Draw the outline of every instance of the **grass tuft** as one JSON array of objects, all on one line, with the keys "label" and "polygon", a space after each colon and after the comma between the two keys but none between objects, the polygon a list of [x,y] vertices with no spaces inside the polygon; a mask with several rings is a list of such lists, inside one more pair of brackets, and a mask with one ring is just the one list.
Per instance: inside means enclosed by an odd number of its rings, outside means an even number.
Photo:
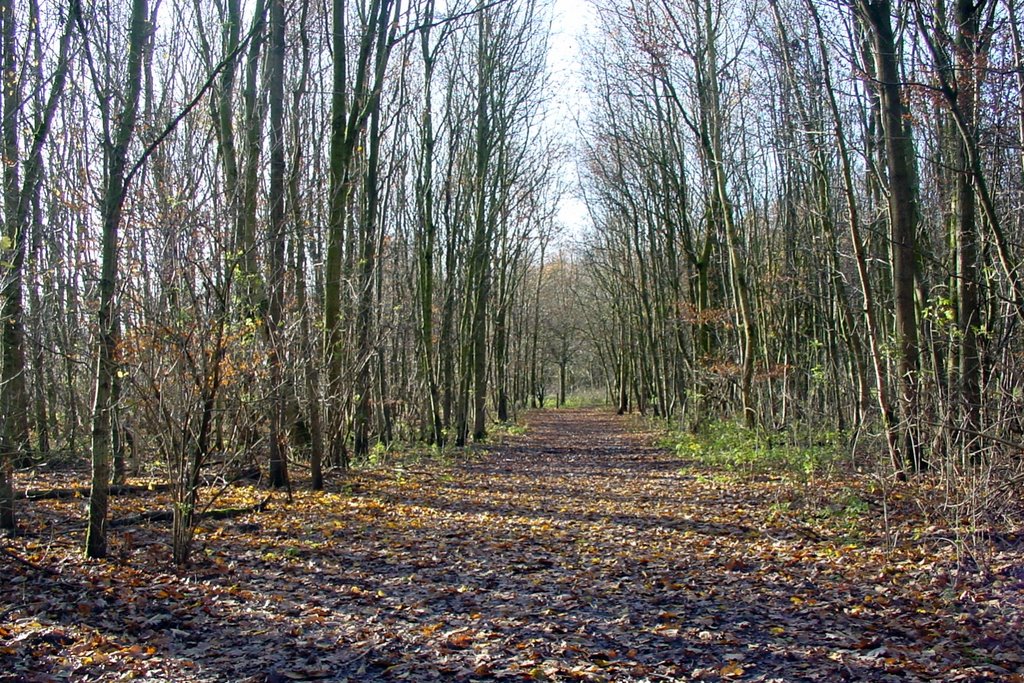
[{"label": "grass tuft", "polygon": [[843,461],[845,456],[845,440],[840,433],[829,432],[798,439],[787,433],[766,434],[757,430],[750,430],[735,422],[721,421],[709,424],[697,433],[685,431],[671,431],[662,443],[674,449],[678,456],[742,475],[781,474],[807,479],[832,473]]}]

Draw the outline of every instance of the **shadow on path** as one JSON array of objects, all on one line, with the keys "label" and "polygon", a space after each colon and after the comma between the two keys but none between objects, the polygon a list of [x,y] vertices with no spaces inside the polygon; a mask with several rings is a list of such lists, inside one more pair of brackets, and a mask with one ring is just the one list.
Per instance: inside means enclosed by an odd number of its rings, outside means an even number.
[{"label": "shadow on path", "polygon": [[[57,579],[45,575],[3,585],[1,609],[10,619],[37,620],[40,628],[14,627],[0,632],[0,671],[0,680],[115,679],[133,670],[151,680],[282,682],[286,680],[373,681],[589,680],[594,681],[839,681],[1012,680],[1019,663],[997,661],[994,653],[1020,645],[1020,628],[997,643],[987,614],[953,601],[938,604],[910,568],[889,572],[878,549],[774,535],[764,523],[771,500],[759,490],[723,486],[683,470],[683,463],[627,429],[624,419],[598,410],[531,412],[528,432],[454,467],[426,464],[414,472],[382,471],[354,475],[332,494],[297,493],[294,505],[204,530],[197,536],[201,563],[187,576],[155,573],[155,558],[139,558],[122,568],[62,560]],[[28,649],[14,638],[34,639]]]}]

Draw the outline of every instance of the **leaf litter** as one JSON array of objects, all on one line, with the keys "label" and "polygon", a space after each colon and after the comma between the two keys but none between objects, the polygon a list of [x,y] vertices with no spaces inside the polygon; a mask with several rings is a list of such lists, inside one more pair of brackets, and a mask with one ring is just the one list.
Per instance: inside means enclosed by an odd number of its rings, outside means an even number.
[{"label": "leaf litter", "polygon": [[[112,533],[110,560],[82,560],[81,500],[46,500],[21,505],[24,534],[5,543],[0,592],[0,681],[365,681],[842,681],[1024,681],[1024,576],[1019,539],[993,539],[993,573],[967,580],[951,571],[957,559],[947,543],[920,540],[923,521],[911,506],[893,511],[906,541],[894,545],[871,511],[854,520],[796,514],[797,502],[821,505],[856,487],[864,500],[872,500],[867,481],[820,481],[798,485],[776,478],[742,479],[680,460],[606,412],[587,410],[531,413],[528,431],[458,462],[352,473],[328,493],[297,492],[289,504],[281,494],[264,513],[207,523],[196,534],[195,564],[179,574],[171,571],[166,525],[144,525]],[[113,500],[115,518],[167,503],[157,493]],[[265,492],[243,486],[231,490],[227,504],[245,506],[263,499]]]}]

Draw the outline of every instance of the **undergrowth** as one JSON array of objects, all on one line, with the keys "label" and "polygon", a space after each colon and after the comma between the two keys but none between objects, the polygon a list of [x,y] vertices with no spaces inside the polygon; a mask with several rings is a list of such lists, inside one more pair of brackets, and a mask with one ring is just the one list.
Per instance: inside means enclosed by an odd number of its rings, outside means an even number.
[{"label": "undergrowth", "polygon": [[[452,434],[445,432],[445,445],[417,443],[394,443],[387,445],[379,442],[374,445],[367,456],[353,463],[353,469],[401,469],[429,461],[447,467],[452,467],[474,457],[473,447],[458,447],[454,445],[454,438]],[[511,421],[497,422],[491,424],[486,437],[472,445],[493,446],[500,445],[506,438],[526,435],[528,431],[528,425]]]},{"label": "undergrowth", "polygon": [[496,422],[492,423],[488,436],[488,440],[499,439],[511,436],[521,436],[526,434],[528,429],[527,425],[511,421],[506,422]]},{"label": "undergrowth", "polygon": [[748,429],[736,422],[720,421],[708,424],[698,432],[670,430],[663,441],[663,445],[672,448],[679,457],[695,461],[741,475],[780,474],[806,479],[830,475],[849,462],[845,436],[838,432],[823,432],[806,436],[789,433],[769,433]]},{"label": "undergrowth", "polygon": [[[1020,544],[1024,506],[1005,483],[1016,479],[995,474],[1007,455],[1000,452],[989,452],[982,465],[955,467],[966,457],[953,455],[930,471],[919,473],[902,482],[888,468],[877,444],[852,445],[847,435],[834,431],[789,430],[782,432],[753,431],[734,421],[719,421],[706,424],[700,431],[668,430],[660,444],[673,450],[696,479],[713,479],[728,485],[739,479],[781,480],[765,522],[813,531],[811,537],[825,537],[857,546],[874,535],[886,550],[926,543],[936,552],[953,551],[950,565],[958,576],[973,573],[986,576],[997,563],[999,553]],[[867,452],[875,455],[873,463],[865,459]],[[852,453],[860,450],[859,463]]]},{"label": "undergrowth", "polygon": [[579,390],[569,394],[561,408],[567,409],[592,408],[609,405],[606,392],[602,389],[587,389],[585,390]]}]

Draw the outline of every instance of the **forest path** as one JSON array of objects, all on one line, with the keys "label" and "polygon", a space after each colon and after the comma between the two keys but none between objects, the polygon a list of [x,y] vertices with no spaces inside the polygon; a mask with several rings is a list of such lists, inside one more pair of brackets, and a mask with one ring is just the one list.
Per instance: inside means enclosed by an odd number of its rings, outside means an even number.
[{"label": "forest path", "polygon": [[[114,537],[112,561],[88,562],[80,557],[81,537],[53,533],[54,519],[29,521],[13,551],[46,570],[28,573],[22,564],[0,564],[9,580],[0,587],[0,681],[119,680],[132,673],[150,680],[273,683],[300,680],[353,681],[657,681],[1022,680],[1021,582],[1007,581],[999,593],[977,587],[953,591],[926,545],[912,542],[899,552],[885,551],[877,517],[844,517],[842,501],[869,493],[842,482],[798,486],[780,479],[741,477],[683,460],[652,444],[654,435],[634,432],[635,423],[600,410],[557,410],[526,414],[528,431],[449,462],[426,460],[350,474],[327,493],[297,491],[291,504],[278,495],[268,512],[206,525],[197,534],[194,568],[176,575],[168,570],[167,527],[156,525]],[[44,508],[77,519],[72,502],[52,501]],[[240,492],[258,499],[262,490]]]},{"label": "forest path", "polygon": [[[640,432],[636,421],[601,409],[535,411],[524,416],[529,430],[452,469],[412,472],[408,480],[378,480],[366,491],[399,513],[395,523],[410,530],[355,559],[368,589],[382,585],[380,602],[410,606],[410,611],[374,611],[397,637],[378,643],[377,676],[383,679],[652,681],[657,680],[870,680],[999,679],[1020,665],[1019,659],[988,670],[996,652],[1019,652],[1020,636],[1003,616],[937,599],[946,584],[935,581],[929,554],[885,556],[877,517],[866,515],[859,530],[842,513],[846,499],[861,500],[841,482],[822,483],[805,501],[790,482],[768,477],[744,478],[685,461],[655,444],[656,434]],[[815,505],[837,516],[815,527],[787,512],[791,503]]]}]

